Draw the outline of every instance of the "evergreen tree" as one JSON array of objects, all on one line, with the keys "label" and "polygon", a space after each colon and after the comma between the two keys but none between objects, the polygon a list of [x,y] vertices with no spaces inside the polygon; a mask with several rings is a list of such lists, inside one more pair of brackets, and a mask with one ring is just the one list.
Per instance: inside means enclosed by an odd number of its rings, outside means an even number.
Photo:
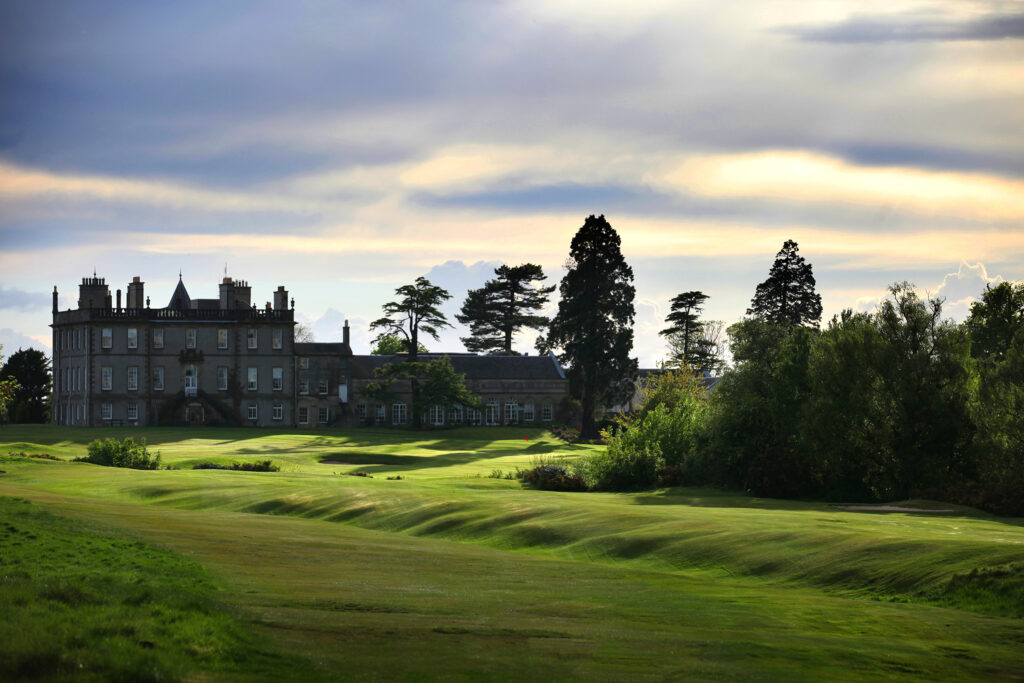
[{"label": "evergreen tree", "polygon": [[802,326],[818,329],[822,310],[820,295],[816,293],[812,268],[797,252],[799,247],[795,241],[787,240],[777,255],[767,280],[758,285],[750,307],[746,314],[757,316],[769,322],[791,327]]},{"label": "evergreen tree", "polygon": [[668,337],[673,357],[672,362],[700,368],[706,366],[699,357],[709,350],[700,342],[703,325],[698,318],[704,303],[709,297],[701,291],[690,291],[681,293],[672,299],[670,312],[664,321],[671,324],[658,334]]},{"label": "evergreen tree", "polygon": [[556,287],[536,287],[531,283],[547,279],[539,265],[528,263],[512,267],[503,265],[495,269],[496,279],[488,280],[483,287],[469,291],[460,313],[455,316],[459,322],[470,326],[471,336],[461,338],[467,350],[475,352],[484,352],[513,354],[512,341],[515,332],[524,327],[540,330],[547,326],[548,318],[530,313],[539,310],[547,303],[549,295]]},{"label": "evergreen tree", "polygon": [[[444,327],[451,327],[445,316],[437,307],[452,296],[444,289],[434,285],[424,277],[418,277],[412,285],[405,285],[394,290],[401,299],[383,304],[383,310],[385,315],[370,324],[370,329],[381,329],[375,341],[379,343],[388,336],[399,336],[408,354],[408,362],[416,363],[420,349],[419,336],[421,332],[428,334],[436,340],[440,340],[438,330]],[[410,379],[412,397],[414,406],[419,403],[419,384],[417,376],[413,375]],[[418,429],[422,424],[420,412],[413,410],[413,426]]]},{"label": "evergreen tree", "polygon": [[636,369],[636,360],[629,357],[633,344],[634,298],[633,273],[620,252],[620,237],[603,216],[597,217],[591,215],[572,239],[568,269],[559,286],[560,298],[558,312],[550,324],[547,344],[562,351],[561,357],[569,366],[568,375],[573,393],[582,402],[581,437],[594,438],[597,434],[595,419],[597,405],[613,403],[626,379],[632,379]]},{"label": "evergreen tree", "polygon": [[20,349],[10,356],[0,371],[0,379],[12,379],[16,384],[9,412],[13,422],[28,423],[44,423],[49,421],[49,399],[51,391],[51,367],[49,358],[41,350],[30,348],[25,350]]}]

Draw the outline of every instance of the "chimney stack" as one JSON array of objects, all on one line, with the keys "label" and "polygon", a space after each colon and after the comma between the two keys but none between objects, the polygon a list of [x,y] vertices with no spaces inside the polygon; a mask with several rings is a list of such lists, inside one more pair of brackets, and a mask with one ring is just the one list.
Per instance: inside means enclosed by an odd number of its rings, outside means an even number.
[{"label": "chimney stack", "polygon": [[273,306],[274,310],[286,310],[288,307],[288,294],[283,285],[278,287],[274,294],[274,302]]},{"label": "chimney stack", "polygon": [[116,307],[119,311],[121,309],[122,297],[122,291],[119,287],[116,291]]},{"label": "chimney stack", "polygon": [[344,321],[343,332],[343,341],[345,345],[350,345],[350,333],[349,322],[347,319]]},{"label": "chimney stack", "polygon": [[57,314],[58,310],[58,292],[56,284],[53,289],[52,300],[52,312]]},{"label": "chimney stack", "polygon": [[135,276],[132,281],[128,284],[127,291],[127,308],[132,309],[139,309],[143,307],[144,303],[144,285],[139,276]]}]

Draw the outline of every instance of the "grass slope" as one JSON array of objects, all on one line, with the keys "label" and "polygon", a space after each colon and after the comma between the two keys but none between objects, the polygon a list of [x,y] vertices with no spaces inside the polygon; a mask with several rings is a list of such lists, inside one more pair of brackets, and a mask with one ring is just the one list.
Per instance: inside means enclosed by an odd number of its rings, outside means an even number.
[{"label": "grass slope", "polygon": [[[485,478],[492,469],[524,467],[534,458],[582,453],[529,430],[467,430],[421,434],[364,431],[289,435],[248,430],[128,430],[130,435],[144,434],[169,463],[272,459],[286,471],[274,474],[190,470],[139,472],[16,457],[3,458],[0,493],[30,497],[72,516],[114,525],[195,559],[226,583],[231,601],[252,619],[258,632],[306,659],[310,671],[345,671],[354,677],[379,675],[472,678],[684,677],[691,679],[932,678],[938,680],[1024,675],[1017,653],[1024,641],[1020,612],[1023,533],[1020,520],[1002,520],[966,510],[953,515],[864,514],[813,503],[760,500],[702,490],[679,490],[630,494],[558,494],[524,490],[515,482]],[[82,453],[88,440],[110,432],[19,428],[0,433],[11,441],[0,449],[72,457]],[[373,467],[373,479],[334,474]]]}]

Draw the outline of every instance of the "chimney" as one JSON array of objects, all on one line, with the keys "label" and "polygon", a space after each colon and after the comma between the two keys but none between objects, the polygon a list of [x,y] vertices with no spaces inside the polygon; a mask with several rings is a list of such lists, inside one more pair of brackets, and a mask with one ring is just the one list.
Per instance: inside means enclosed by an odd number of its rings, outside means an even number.
[{"label": "chimney", "polygon": [[78,309],[102,308],[109,305],[109,291],[105,283],[105,279],[97,277],[95,275],[91,278],[87,277],[82,279],[79,289]]},{"label": "chimney", "polygon": [[52,312],[57,314],[58,310],[58,292],[56,284],[53,289],[52,300]]},{"label": "chimney", "polygon": [[132,309],[139,309],[143,307],[144,303],[144,285],[139,276],[134,276],[132,282],[128,283],[127,292],[127,308]]},{"label": "chimney", "polygon": [[112,298],[108,289],[105,295],[104,306],[108,310],[112,308]]},{"label": "chimney", "polygon": [[279,286],[274,293],[274,304],[273,306],[274,310],[286,310],[288,306],[288,293],[283,286]]},{"label": "chimney", "polygon": [[119,310],[121,309],[122,297],[122,291],[119,287],[116,291],[116,304],[117,304],[116,308]]},{"label": "chimney", "polygon": [[234,303],[234,291],[233,282],[230,277],[224,277],[219,287],[220,299],[219,306],[221,310],[229,310],[235,308]]},{"label": "chimney", "polygon": [[350,332],[349,323],[347,319],[344,321],[343,332],[343,341],[345,345],[350,345]]}]

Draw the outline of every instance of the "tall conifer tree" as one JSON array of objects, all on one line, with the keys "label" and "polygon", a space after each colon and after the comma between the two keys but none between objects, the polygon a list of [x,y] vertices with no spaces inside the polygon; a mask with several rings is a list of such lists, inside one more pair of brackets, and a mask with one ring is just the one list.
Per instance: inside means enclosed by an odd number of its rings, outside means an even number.
[{"label": "tall conifer tree", "polygon": [[702,355],[707,351],[706,345],[701,344],[703,325],[699,319],[699,315],[702,311],[704,302],[710,297],[699,290],[681,293],[672,299],[670,312],[664,321],[671,325],[658,333],[669,338],[675,356],[674,361],[697,367],[704,367]]},{"label": "tall conifer tree", "polygon": [[632,379],[636,369],[636,360],[629,357],[633,345],[634,299],[633,273],[620,252],[621,238],[603,216],[597,217],[590,215],[571,242],[568,271],[560,283],[560,300],[557,314],[551,322],[547,342],[551,347],[562,350],[561,358],[569,365],[568,375],[573,393],[582,402],[581,437],[590,439],[597,435],[595,413],[598,405],[610,403],[616,399],[625,379]]},{"label": "tall conifer tree", "polygon": [[822,310],[821,297],[815,290],[815,279],[812,272],[812,267],[798,253],[798,244],[792,240],[787,240],[777,255],[767,280],[758,285],[750,307],[746,314],[759,317],[769,322],[791,327],[802,326],[817,329],[820,322]]},{"label": "tall conifer tree", "polygon": [[524,327],[540,330],[548,325],[547,317],[534,314],[547,303],[549,294],[554,291],[555,286],[543,287],[533,286],[533,282],[543,281],[546,277],[539,265],[527,263],[512,267],[503,265],[495,269],[496,279],[488,280],[482,288],[469,291],[460,313],[456,315],[457,321],[470,326],[471,336],[461,338],[468,351],[513,354],[512,341],[515,332]]}]

